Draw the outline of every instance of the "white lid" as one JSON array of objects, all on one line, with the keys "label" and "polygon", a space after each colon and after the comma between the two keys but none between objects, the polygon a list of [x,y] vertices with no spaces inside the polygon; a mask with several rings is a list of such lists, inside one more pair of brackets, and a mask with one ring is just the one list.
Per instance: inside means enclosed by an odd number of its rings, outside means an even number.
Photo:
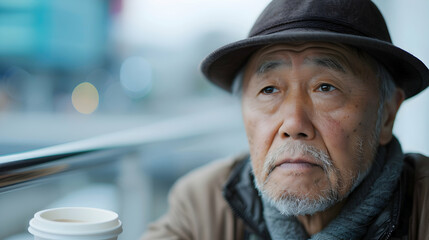
[{"label": "white lid", "polygon": [[117,236],[122,232],[122,225],[116,213],[111,211],[93,208],[73,207],[66,207],[64,208],[57,208],[40,211],[35,214],[33,219],[30,220],[29,232],[35,236],[47,238],[50,237],[52,238],[61,236],[61,239],[76,239],[84,236],[91,237],[85,239],[106,239]]}]

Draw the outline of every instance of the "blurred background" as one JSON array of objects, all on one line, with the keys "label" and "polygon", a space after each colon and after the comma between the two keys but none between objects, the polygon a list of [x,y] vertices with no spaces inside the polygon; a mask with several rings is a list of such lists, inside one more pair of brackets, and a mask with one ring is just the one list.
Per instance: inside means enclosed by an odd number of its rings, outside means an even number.
[{"label": "blurred background", "polygon": [[[30,204],[26,200],[30,196],[39,195],[35,187],[0,193],[0,212],[13,210],[22,212],[11,224],[14,228],[0,222],[0,239],[26,239],[26,225],[34,211],[53,206],[84,205],[109,208],[125,214],[128,227],[121,239],[136,239],[145,229],[148,223],[166,211],[166,193],[175,179],[196,167],[217,158],[246,151],[247,145],[242,126],[238,100],[222,91],[205,80],[198,68],[200,62],[208,53],[225,44],[245,37],[255,19],[269,1],[265,0],[0,0],[0,155],[7,155],[89,138],[103,134],[145,126],[169,119],[213,113],[212,122],[228,119],[224,130],[200,137],[167,141],[146,145],[131,156],[119,157],[117,163],[110,163],[101,168],[89,169],[61,177],[59,182],[38,184],[37,189],[44,189],[45,197]],[[429,0],[376,0],[385,17],[394,43],[413,54],[429,66]],[[400,110],[394,130],[405,151],[415,151],[429,155],[429,89],[419,95],[405,102]],[[209,122],[196,123],[210,127]]]}]

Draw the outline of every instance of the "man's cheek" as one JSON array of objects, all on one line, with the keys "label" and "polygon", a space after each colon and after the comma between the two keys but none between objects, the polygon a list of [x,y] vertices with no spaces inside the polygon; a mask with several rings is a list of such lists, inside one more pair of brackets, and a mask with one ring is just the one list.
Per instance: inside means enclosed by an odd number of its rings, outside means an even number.
[{"label": "man's cheek", "polygon": [[334,166],[339,169],[344,171],[346,169],[355,169],[354,161],[352,158],[356,157],[356,153],[360,151],[359,141],[357,140],[362,139],[362,134],[367,126],[361,122],[354,116],[346,115],[346,117],[340,118],[325,118],[323,125],[323,130],[321,130],[321,134],[326,147],[329,154],[333,161]]},{"label": "man's cheek", "polygon": [[258,178],[261,177],[262,171],[266,156],[270,148],[270,132],[267,128],[268,124],[263,121],[259,121],[253,120],[251,121],[246,121],[246,129],[248,140],[250,151],[252,161],[253,169]]},{"label": "man's cheek", "polygon": [[253,150],[259,152],[263,149],[267,147],[267,143],[271,142],[269,141],[270,129],[268,128],[271,124],[267,121],[261,118],[256,117],[252,117],[250,118],[245,119],[245,123],[246,131],[248,139],[249,147]]},{"label": "man's cheek", "polygon": [[323,122],[320,129],[321,135],[329,153],[334,154],[343,149],[347,149],[349,144],[349,140],[351,136],[349,134],[344,128],[341,121],[327,116]]},{"label": "man's cheek", "polygon": [[265,160],[266,155],[267,151],[267,147],[264,140],[264,137],[259,135],[253,135],[251,138],[253,139],[249,141],[249,143],[250,151],[252,159],[255,161],[255,165],[258,166],[262,166]]}]

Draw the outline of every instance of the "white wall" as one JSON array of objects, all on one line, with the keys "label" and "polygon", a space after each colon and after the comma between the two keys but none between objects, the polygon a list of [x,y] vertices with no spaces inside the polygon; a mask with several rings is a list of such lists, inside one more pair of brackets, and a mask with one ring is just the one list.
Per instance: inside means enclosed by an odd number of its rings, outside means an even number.
[{"label": "white wall", "polygon": [[[406,50],[424,62],[429,67],[429,1],[425,0],[377,0],[376,2],[386,19],[391,35],[394,44]],[[401,142],[405,152],[420,152],[429,155],[429,91],[427,88],[425,91],[414,97],[404,102],[398,114],[394,132]]]}]

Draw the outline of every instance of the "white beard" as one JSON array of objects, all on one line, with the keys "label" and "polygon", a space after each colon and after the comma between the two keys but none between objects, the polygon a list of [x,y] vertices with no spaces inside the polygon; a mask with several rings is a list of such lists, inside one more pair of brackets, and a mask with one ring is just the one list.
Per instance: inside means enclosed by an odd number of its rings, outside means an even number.
[{"label": "white beard", "polygon": [[[297,196],[295,193],[284,190],[280,196],[272,189],[266,186],[266,182],[270,179],[269,175],[263,184],[259,183],[256,177],[254,183],[262,198],[279,210],[281,214],[288,216],[307,215],[311,215],[317,212],[323,211],[331,207],[349,195],[363,180],[367,175],[369,171],[369,168],[363,171],[358,173],[353,180],[353,185],[345,196],[340,196],[339,194],[340,184],[332,185],[322,194],[311,198],[307,196]],[[332,161],[328,155],[323,151],[308,145],[301,143],[295,143],[291,144],[286,144],[277,151],[269,154],[264,164],[264,172],[270,172],[275,160],[285,152],[292,154],[299,152],[302,154],[311,156],[320,164],[327,175],[337,171],[332,164]]]}]

